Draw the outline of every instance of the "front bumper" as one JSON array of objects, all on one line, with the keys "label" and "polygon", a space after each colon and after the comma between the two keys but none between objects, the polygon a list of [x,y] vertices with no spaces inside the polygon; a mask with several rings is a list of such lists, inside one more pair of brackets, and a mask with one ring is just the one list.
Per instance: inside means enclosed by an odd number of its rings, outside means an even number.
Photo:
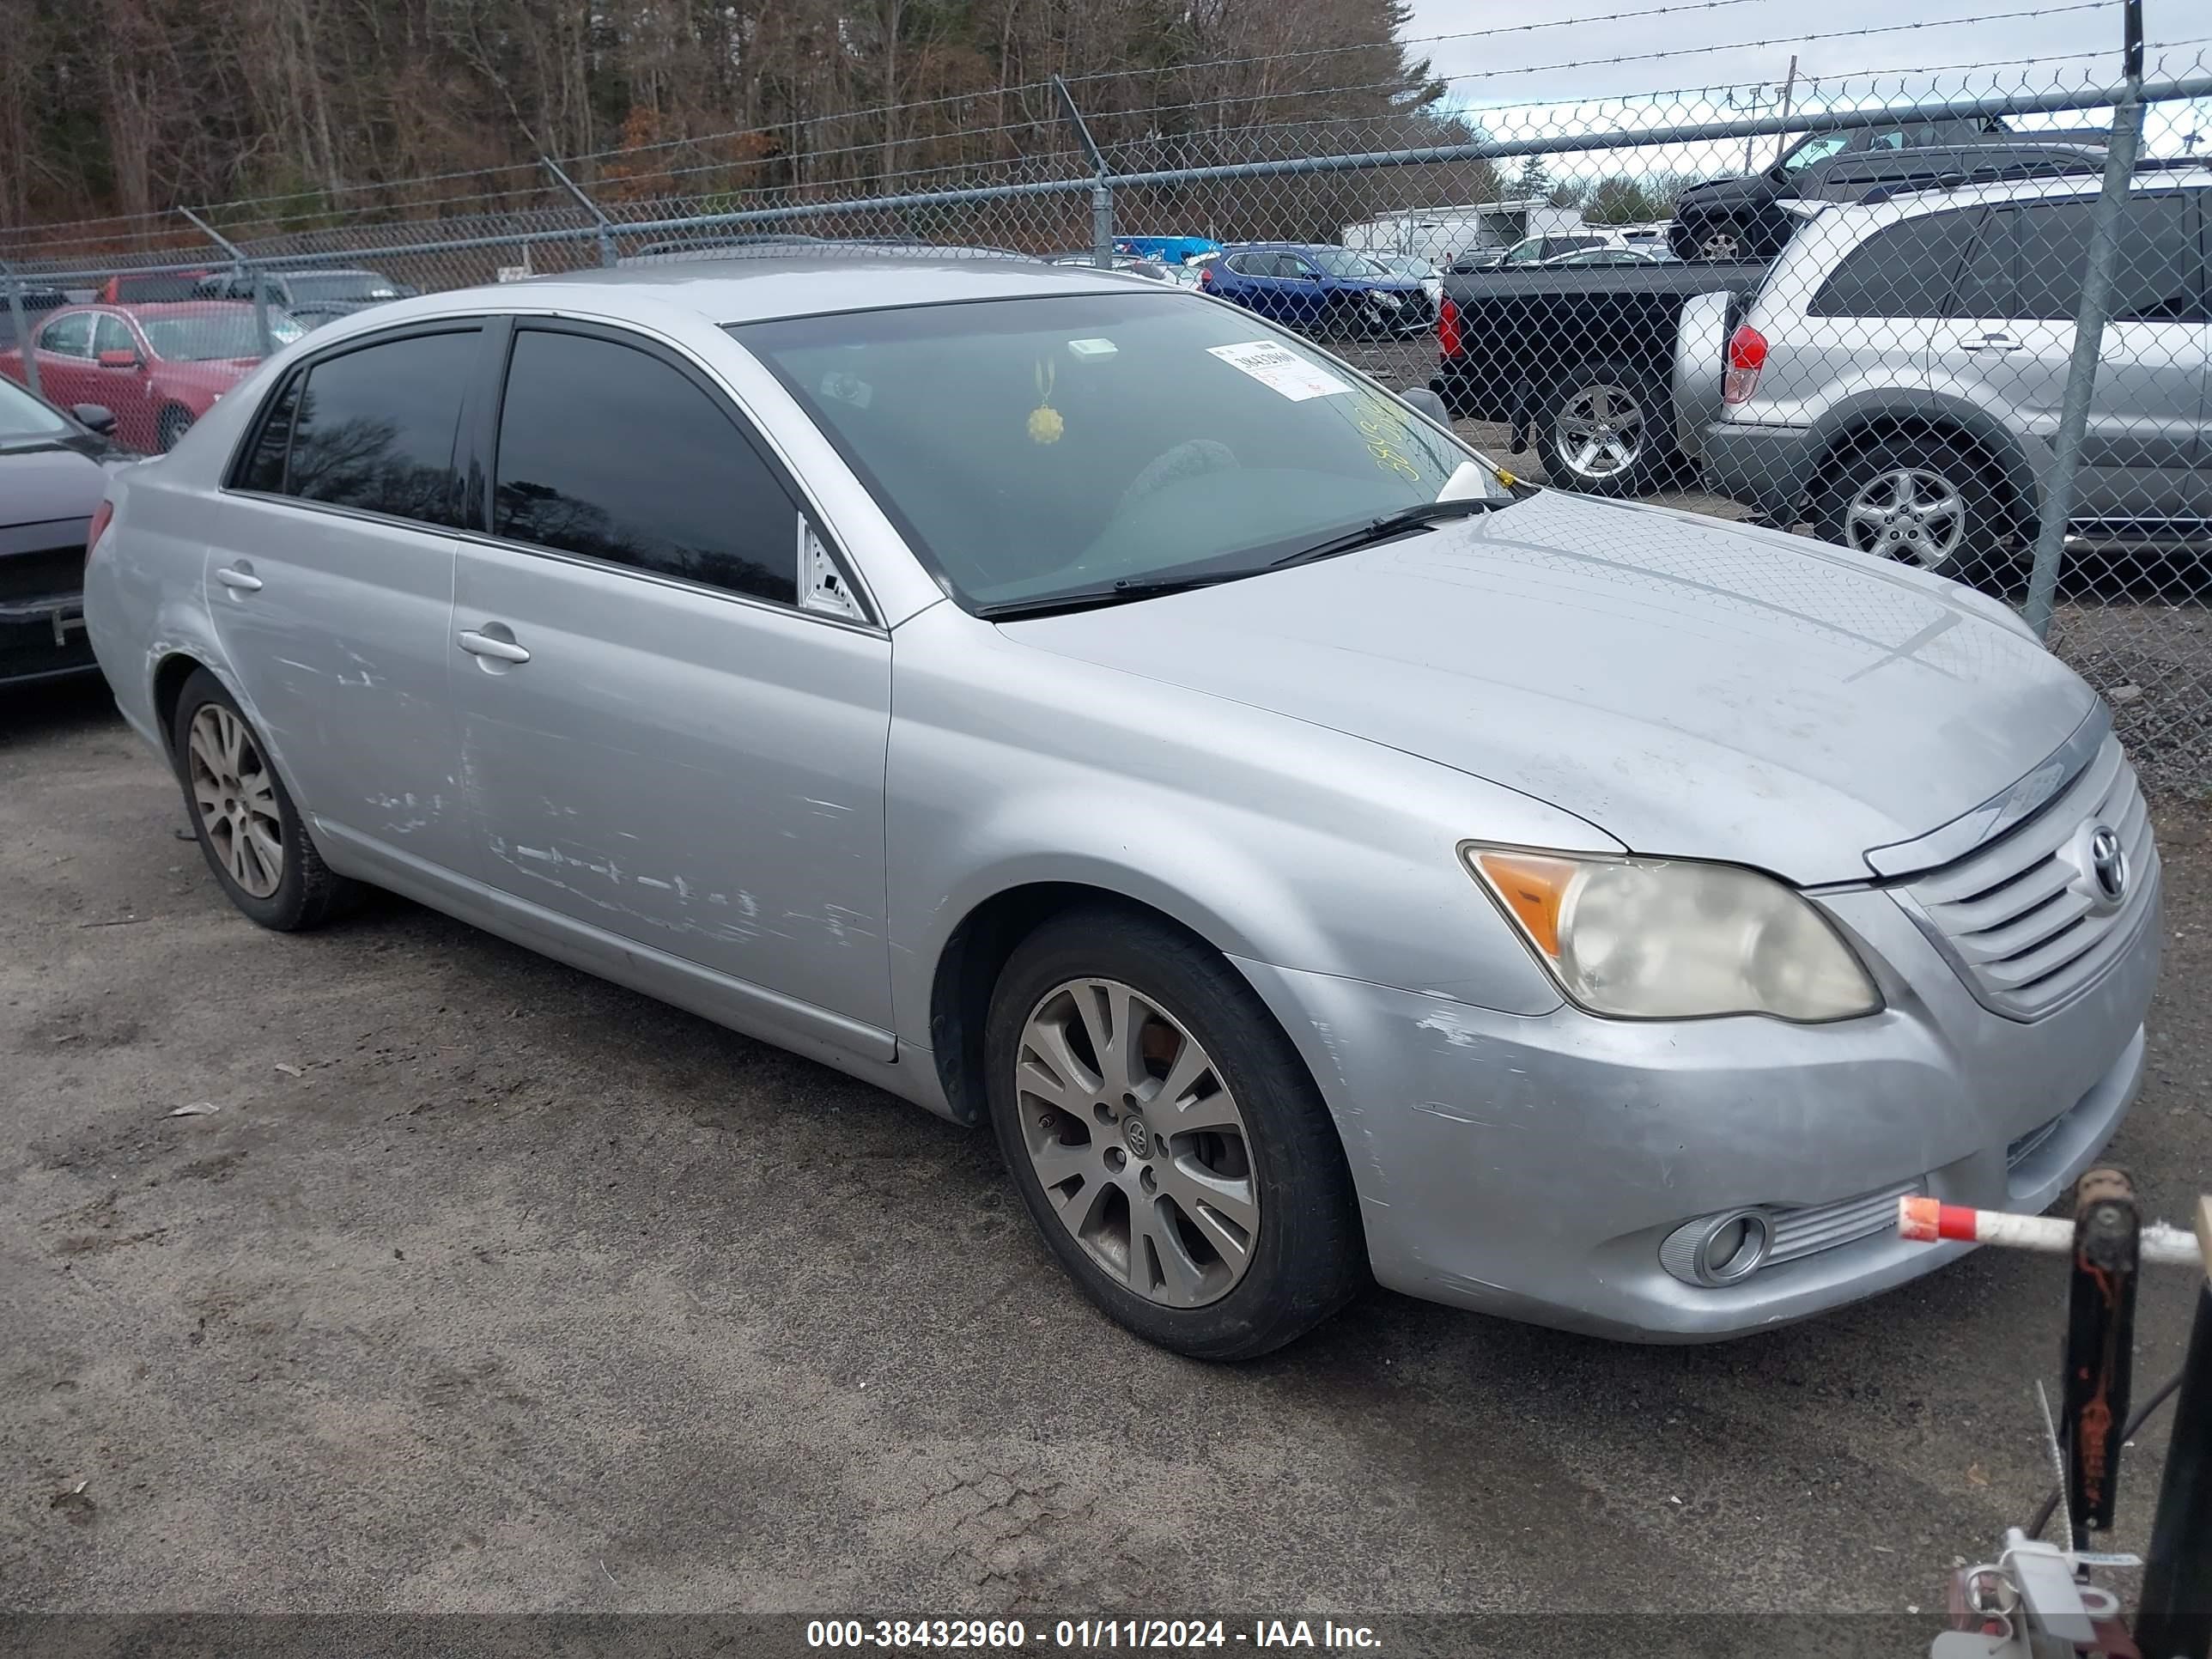
[{"label": "front bumper", "polygon": [[2109,1141],[2141,1083],[2144,1018],[2156,976],[2160,922],[2155,895],[2136,935],[2095,986],[2046,1018],[2021,1024],[1984,1009],[1889,895],[1870,888],[1823,901],[1875,971],[1888,1006],[1867,1018],[1811,1027],[1750,1017],[1668,1022],[1602,1021],[1566,1006],[1537,1018],[1507,1016],[1429,994],[1238,962],[1303,1052],[1340,1127],[1359,1197],[1373,1270],[1382,1285],[1418,1297],[1567,1328],[1650,1342],[1714,1340],[1809,1316],[1924,1274],[1966,1247],[1908,1245],[1881,1224],[1718,1288],[1683,1282],[1660,1266],[1659,1243],[1689,1218],[1753,1205],[1785,1212],[1840,1205],[1910,1183],[1948,1202],[2033,1212],[2054,1200]]},{"label": "front bumper", "polygon": [[81,592],[65,592],[0,601],[0,684],[29,682],[98,672],[87,633]]},{"label": "front bumper", "polygon": [[1786,528],[1798,521],[1810,482],[1812,455],[1808,431],[1804,428],[1720,421],[1705,425],[1702,436],[1705,480],[1713,491],[1756,508],[1768,521]]}]

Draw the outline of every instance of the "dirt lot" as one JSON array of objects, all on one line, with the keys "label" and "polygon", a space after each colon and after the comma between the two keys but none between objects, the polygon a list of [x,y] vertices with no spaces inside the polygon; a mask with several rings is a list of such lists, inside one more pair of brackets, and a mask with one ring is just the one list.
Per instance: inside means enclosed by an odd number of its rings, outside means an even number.
[{"label": "dirt lot", "polygon": [[[634,1609],[1075,1613],[1929,1608],[1954,1555],[1980,1557],[2045,1484],[2030,1383],[2055,1374],[2062,1276],[2053,1262],[1984,1255],[1898,1293],[1807,1325],[1718,1347],[1641,1350],[1554,1334],[1372,1293],[1312,1340],[1256,1365],[1208,1369],[1142,1347],[1101,1320],[1061,1280],[1003,1186],[991,1144],[858,1085],[393,900],[307,937],[262,933],[231,911],[186,842],[175,787],[94,690],[0,697],[0,1036],[11,1132],[0,1152],[0,1607],[60,1609]],[[2212,848],[2169,830],[2169,947],[2148,1085],[2117,1146],[2165,1213],[2212,1182]],[[2137,1376],[2155,1382],[2179,1364],[2187,1285],[2167,1273],[2146,1288]],[[2150,1510],[2142,1479],[2124,1505],[2125,1541],[2140,1544]],[[2161,1425],[2135,1455],[2146,1474],[2163,1449]]]}]

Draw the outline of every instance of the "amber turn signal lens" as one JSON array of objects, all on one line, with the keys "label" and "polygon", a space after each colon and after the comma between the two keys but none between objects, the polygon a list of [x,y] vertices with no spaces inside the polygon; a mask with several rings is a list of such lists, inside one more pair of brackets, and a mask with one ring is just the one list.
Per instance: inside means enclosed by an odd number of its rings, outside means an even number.
[{"label": "amber turn signal lens", "polygon": [[1579,867],[1573,862],[1525,854],[1480,850],[1473,855],[1480,872],[1537,949],[1555,962],[1560,957],[1559,918],[1568,889]]}]

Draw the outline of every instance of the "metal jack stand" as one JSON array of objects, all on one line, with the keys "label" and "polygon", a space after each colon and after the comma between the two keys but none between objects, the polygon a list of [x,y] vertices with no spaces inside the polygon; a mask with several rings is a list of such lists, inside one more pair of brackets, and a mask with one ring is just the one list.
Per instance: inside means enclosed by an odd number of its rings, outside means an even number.
[{"label": "metal jack stand", "polygon": [[[1909,1239],[1960,1239],[2069,1254],[2072,1260],[2061,1424],[2050,1425],[2048,1395],[2043,1402],[2061,1483],[2052,1502],[2065,1519],[2063,1542],[2041,1541],[2042,1521],[2008,1530],[1998,1559],[1957,1572],[1949,1592],[1954,1628],[1936,1638],[1929,1659],[2212,1659],[2212,1198],[2199,1199],[2196,1235],[2143,1222],[2130,1182],[2118,1170],[2095,1169],[2079,1182],[2073,1222],[1948,1206],[1923,1198],[1900,1200],[1899,1231]],[[2195,1319],[2185,1369],[2173,1384],[2175,1416],[2148,1559],[2091,1551],[2090,1540],[2112,1525],[2122,1445],[2142,1419],[2129,1420],[2136,1273],[2142,1262],[2183,1262],[2197,1274]],[[2116,1595],[2088,1582],[2094,1567],[2145,1565],[2142,1595],[2131,1635]]]}]

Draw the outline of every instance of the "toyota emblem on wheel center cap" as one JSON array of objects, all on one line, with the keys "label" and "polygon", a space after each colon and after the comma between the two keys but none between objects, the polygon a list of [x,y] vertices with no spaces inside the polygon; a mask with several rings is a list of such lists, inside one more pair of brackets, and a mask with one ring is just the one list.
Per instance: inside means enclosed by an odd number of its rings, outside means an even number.
[{"label": "toyota emblem on wheel center cap", "polygon": [[2099,897],[2106,908],[2116,907],[2126,897],[2130,875],[2126,852],[2114,830],[2100,823],[2094,828],[2087,841],[2088,872]]},{"label": "toyota emblem on wheel center cap", "polygon": [[1152,1138],[1148,1127],[1141,1117],[1132,1114],[1124,1119],[1122,1127],[1125,1139],[1132,1152],[1139,1158],[1147,1158],[1151,1153]]}]

